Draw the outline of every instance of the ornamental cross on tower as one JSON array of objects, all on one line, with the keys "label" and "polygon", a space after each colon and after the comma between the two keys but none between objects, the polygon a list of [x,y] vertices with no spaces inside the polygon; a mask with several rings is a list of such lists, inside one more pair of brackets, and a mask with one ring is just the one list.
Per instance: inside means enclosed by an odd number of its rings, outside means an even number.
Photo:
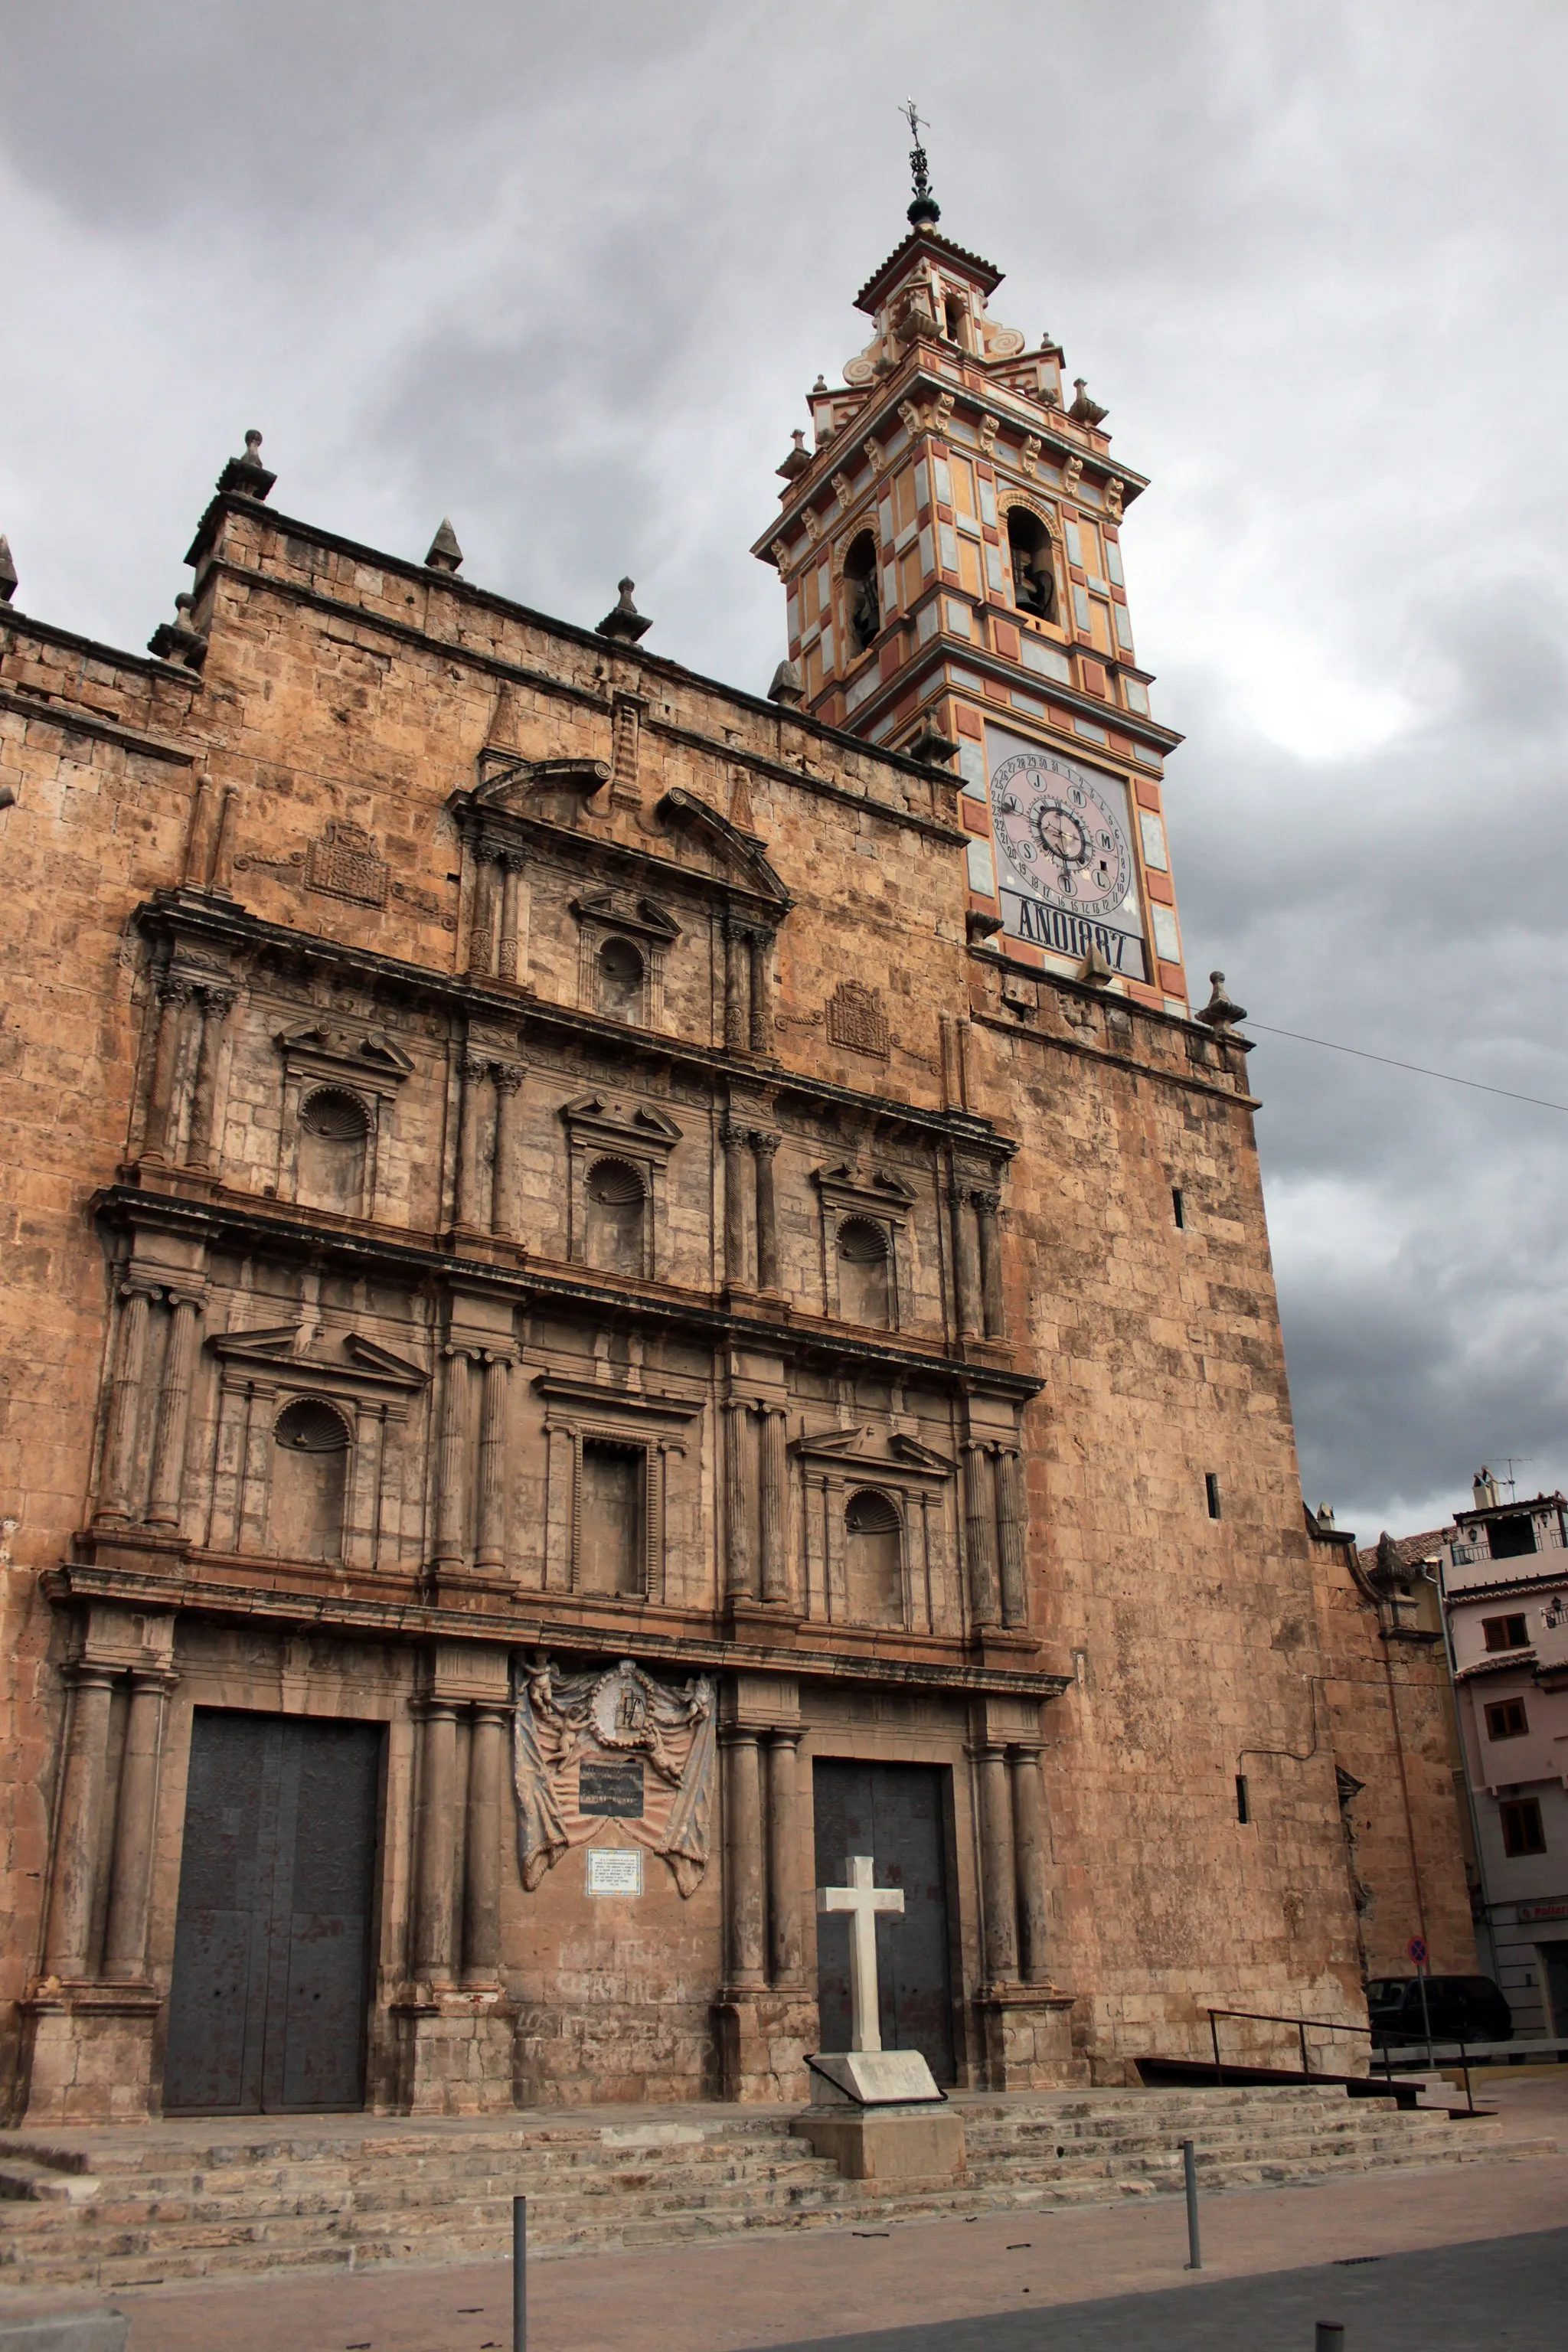
[{"label": "ornamental cross on tower", "polygon": [[881,2051],[877,1965],[876,1915],[903,1913],[905,1896],[900,1889],[874,1887],[872,1857],[854,1856],[846,1859],[847,1885],[824,1886],[816,1891],[818,1914],[848,1914],[850,1926],[851,2051],[859,2053]]},{"label": "ornamental cross on tower", "polygon": [[910,161],[914,194],[907,215],[912,226],[934,225],[940,217],[940,208],[931,192],[927,153],[920,136],[921,130],[931,125],[918,115],[916,101],[910,97],[899,110],[908,122],[913,142]]}]

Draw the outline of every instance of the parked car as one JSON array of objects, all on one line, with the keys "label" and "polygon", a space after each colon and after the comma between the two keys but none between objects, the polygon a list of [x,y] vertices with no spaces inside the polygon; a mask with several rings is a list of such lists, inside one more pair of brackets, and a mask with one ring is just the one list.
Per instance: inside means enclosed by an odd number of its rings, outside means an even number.
[{"label": "parked car", "polygon": [[1421,1978],[1373,1979],[1365,1988],[1369,2019],[1375,2045],[1398,2049],[1425,2039],[1429,2027],[1433,2041],[1477,2042],[1505,2042],[1513,2038],[1514,2025],[1507,2000],[1497,1983],[1486,1977],[1433,1976],[1426,1977],[1424,2011]]}]

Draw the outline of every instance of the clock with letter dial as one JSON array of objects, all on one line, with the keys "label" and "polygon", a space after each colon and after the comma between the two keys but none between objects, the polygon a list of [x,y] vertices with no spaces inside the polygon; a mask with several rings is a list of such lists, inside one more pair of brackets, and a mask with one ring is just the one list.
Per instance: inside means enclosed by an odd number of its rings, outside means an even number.
[{"label": "clock with letter dial", "polygon": [[1083,917],[1114,917],[1128,898],[1135,871],[1121,788],[1044,749],[1020,749],[995,765],[991,775],[993,828],[997,848],[1018,886],[1029,895]]}]

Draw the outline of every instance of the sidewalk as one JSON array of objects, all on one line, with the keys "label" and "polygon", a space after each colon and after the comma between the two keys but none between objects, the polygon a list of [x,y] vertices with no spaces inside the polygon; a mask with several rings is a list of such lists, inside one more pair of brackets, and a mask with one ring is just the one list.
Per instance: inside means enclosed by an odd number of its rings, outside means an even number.
[{"label": "sidewalk", "polygon": [[[749,2347],[826,2347],[847,2337],[914,2330],[908,2347],[955,2352],[984,2343],[993,2352],[1088,2352],[1092,2346],[1310,2347],[1312,2320],[1368,2312],[1366,2347],[1534,2347],[1568,2341],[1568,2305],[1535,2326],[1507,2284],[1530,2277],[1542,2314],[1568,2258],[1553,2233],[1568,2223],[1568,2155],[1510,2164],[1474,2164],[1207,2198],[1202,2207],[1204,2274],[1189,2278],[1182,2200],[910,2224],[882,2236],[848,2231],[786,2233],[643,2253],[595,2253],[541,2262],[530,2272],[530,2352],[747,2352]],[[358,2273],[327,2273],[121,2293],[114,2300],[132,2315],[131,2352],[510,2352],[510,2283],[503,2263]],[[1535,2076],[1501,2089],[1494,2104],[1516,2129],[1557,2132],[1568,2147],[1568,2083]],[[1467,2335],[1466,2282],[1499,2321],[1494,2332]],[[1432,2249],[1467,2251],[1382,2273],[1364,2260]],[[1279,2276],[1247,2296],[1221,2284],[1337,2264],[1309,2283]],[[1046,2333],[1028,2319],[1045,2305],[1057,2314]],[[1134,2326],[1121,2298],[1141,2296]],[[1515,2251],[1477,2243],[1521,2238]]]}]

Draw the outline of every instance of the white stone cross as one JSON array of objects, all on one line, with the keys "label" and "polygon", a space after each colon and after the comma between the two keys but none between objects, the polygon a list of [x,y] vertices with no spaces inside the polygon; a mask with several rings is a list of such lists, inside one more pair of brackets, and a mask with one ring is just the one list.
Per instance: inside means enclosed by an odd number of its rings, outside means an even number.
[{"label": "white stone cross", "polygon": [[816,1889],[817,1914],[848,1914],[850,1933],[851,2050],[858,2053],[881,2051],[875,1921],[877,1913],[903,1914],[904,1892],[895,1888],[878,1888],[873,1885],[873,1858],[855,1855],[846,1859],[847,1884]]}]

